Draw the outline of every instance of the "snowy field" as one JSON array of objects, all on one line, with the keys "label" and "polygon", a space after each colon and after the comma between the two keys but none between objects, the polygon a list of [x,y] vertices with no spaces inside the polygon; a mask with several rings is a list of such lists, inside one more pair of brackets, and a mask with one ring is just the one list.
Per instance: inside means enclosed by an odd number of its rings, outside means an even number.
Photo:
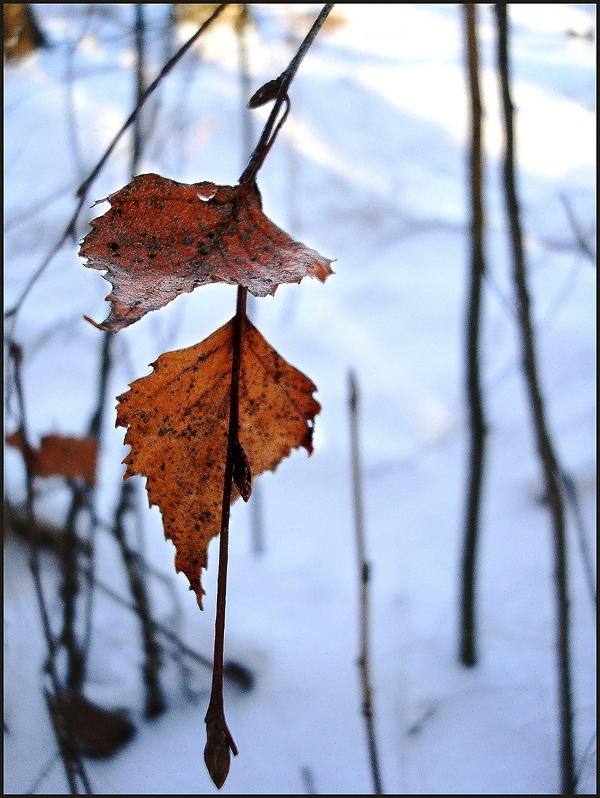
[{"label": "snowy field", "polygon": [[[543,794],[560,792],[551,532],[520,363],[507,233],[500,185],[502,140],[492,7],[479,6],[486,154],[487,264],[483,333],[485,394],[489,425],[478,580],[480,664],[467,670],[457,660],[459,573],[468,444],[464,383],[464,333],[469,264],[467,181],[468,122],[462,10],[457,5],[341,4],[305,59],[291,89],[292,112],[258,177],[265,212],[277,225],[336,263],[325,285],[308,278],[250,306],[252,319],[280,354],[315,381],[321,406],[311,459],[301,450],[258,480],[265,552],[256,554],[252,534],[253,502],[233,506],[225,656],[251,668],[256,684],[249,693],[227,686],[224,710],[238,749],[223,794],[367,793],[372,791],[357,671],[359,596],[351,498],[347,376],[352,367],[359,379],[368,556],[372,569],[372,671],[376,728],[385,793]],[[596,556],[596,270],[577,243],[567,207],[595,251],[596,55],[594,5],[512,5],[510,9],[519,173],[527,256],[544,396],[559,458],[578,489],[580,519],[568,514],[575,747],[579,793],[596,792],[596,614],[581,555],[581,534]],[[75,208],[74,194],[134,106],[133,5],[34,5],[52,47],[5,67],[5,307],[9,309],[60,236]],[[186,698],[177,666],[167,658],[162,674],[169,710],[154,721],[144,721],[139,624],[108,597],[96,595],[86,696],[105,707],[128,707],[138,727],[134,739],[111,760],[85,762],[94,792],[101,794],[216,794],[203,762],[210,671],[194,666],[195,703]],[[106,319],[108,283],[83,265],[74,242],[61,250],[29,293],[12,331],[24,352],[24,389],[33,443],[47,433],[85,435],[97,391],[101,333],[81,318]],[[144,116],[149,135],[138,172],[154,172],[182,182],[236,183],[245,162],[238,48],[231,28],[221,24],[166,77]],[[24,546],[10,538],[5,541],[4,683],[5,687],[4,792],[60,794],[68,790],[43,696],[44,641]],[[108,523],[113,517],[123,470],[123,429],[114,429],[114,400],[163,352],[200,342],[235,313],[235,288],[216,284],[185,295],[116,335],[99,472],[98,511]],[[164,541],[159,510],[147,507],[138,477],[142,503],[140,542],[146,558],[176,586],[184,617],[174,617],[173,599],[160,581],[151,581],[154,615],[202,655],[212,656],[218,541],[210,545],[204,613],[173,566],[174,548]],[[248,52],[252,91],[284,69],[320,6],[254,5]],[[130,181],[131,140],[126,136],[92,188],[76,235],[82,240],[90,218],[109,206],[86,209]],[[128,585],[113,541],[102,531],[97,538],[96,574],[124,596]],[[167,5],[147,5],[149,80],[164,62]],[[58,477],[39,482],[36,512],[43,520],[62,524],[69,499]],[[13,503],[24,501],[24,474],[18,451],[6,449],[4,489]],[[43,556],[49,605],[60,619],[55,562]],[[17,417],[13,400],[4,414],[7,433],[15,430]],[[269,107],[252,112],[255,142]],[[183,27],[172,48],[194,32]]]}]

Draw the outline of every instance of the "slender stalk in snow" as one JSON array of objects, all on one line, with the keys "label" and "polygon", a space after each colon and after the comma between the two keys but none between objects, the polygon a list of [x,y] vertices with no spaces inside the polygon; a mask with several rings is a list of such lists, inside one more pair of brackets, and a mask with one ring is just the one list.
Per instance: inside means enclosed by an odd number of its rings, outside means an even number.
[{"label": "slender stalk in snow", "polygon": [[352,371],[349,375],[349,400],[354,516],[355,520],[355,534],[359,571],[360,595],[360,653],[359,662],[363,700],[363,713],[365,721],[371,770],[375,794],[383,794],[375,732],[372,702],[372,691],[370,673],[369,594],[370,568],[366,555],[363,494],[358,427],[359,396],[357,379]]},{"label": "slender stalk in snow", "polygon": [[505,132],[504,175],[504,190],[510,236],[524,374],[530,402],[532,420],[545,486],[545,494],[551,514],[553,531],[555,588],[560,732],[561,790],[563,795],[572,795],[575,787],[572,693],[569,653],[569,639],[570,633],[565,514],[561,483],[561,471],[550,435],[541,391],[536,358],[535,336],[528,286],[515,173],[514,107],[511,96],[507,4],[495,4],[498,35],[498,61]]},{"label": "slender stalk in snow", "polygon": [[466,342],[467,346],[467,372],[466,376],[470,437],[468,487],[462,560],[461,601],[460,659],[467,667],[476,664],[475,596],[476,562],[483,478],[485,433],[486,429],[480,369],[480,346],[482,286],[485,269],[483,240],[484,236],[482,131],[482,110],[479,73],[476,4],[464,4],[471,121],[471,143],[469,159],[470,173],[471,230],[471,258],[470,291],[467,314]]}]

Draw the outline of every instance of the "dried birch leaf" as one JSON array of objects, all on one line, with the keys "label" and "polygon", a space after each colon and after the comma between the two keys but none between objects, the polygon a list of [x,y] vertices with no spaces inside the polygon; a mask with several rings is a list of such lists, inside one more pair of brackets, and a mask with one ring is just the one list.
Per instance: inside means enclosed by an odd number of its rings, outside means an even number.
[{"label": "dried birch leaf", "polygon": [[[232,319],[202,342],[186,349],[162,354],[153,365],[155,371],[131,384],[130,390],[118,397],[117,426],[129,427],[124,440],[132,449],[123,462],[127,465],[125,477],[138,474],[146,477],[150,504],[157,504],[162,513],[165,535],[176,547],[175,568],[186,575],[201,604],[201,569],[207,567],[207,543],[220,532],[221,513],[228,434],[232,352],[234,323]],[[233,488],[234,501],[241,492],[249,496],[252,479],[265,470],[273,470],[293,449],[302,446],[311,454],[313,421],[321,407],[312,395],[317,388],[308,378],[285,361],[270,345],[250,322],[246,319],[240,377],[239,408],[239,443],[243,453],[237,452],[238,475]]]},{"label": "dried birch leaf", "polygon": [[91,221],[92,230],[85,236],[79,254],[88,259],[87,267],[108,271],[104,277],[114,286],[107,299],[111,302],[111,313],[99,328],[115,332],[137,321],[150,311],[164,306],[179,295],[215,281],[241,285],[257,297],[273,294],[280,283],[298,283],[308,274],[324,282],[332,272],[329,260],[291,238],[268,219],[262,211],[260,192],[253,181],[236,186],[218,186],[211,183],[182,184],[155,174],[144,174],[136,177],[126,186],[108,198],[111,204],[110,211]]},{"label": "dried birch leaf", "polygon": [[[52,476],[62,476],[66,478],[81,478],[89,485],[95,485],[98,446],[97,441],[92,437],[81,438],[56,435],[47,435],[42,438],[40,449],[30,449],[31,457],[31,468],[34,476],[38,476],[44,478]],[[10,445],[20,449],[25,456],[25,446],[21,428],[6,438],[6,442]]]},{"label": "dried birch leaf", "polygon": [[49,435],[42,438],[39,453],[39,459],[38,476],[43,477],[59,475],[69,478],[82,478],[90,485],[95,485],[98,442],[92,437],[80,438],[55,435]]}]

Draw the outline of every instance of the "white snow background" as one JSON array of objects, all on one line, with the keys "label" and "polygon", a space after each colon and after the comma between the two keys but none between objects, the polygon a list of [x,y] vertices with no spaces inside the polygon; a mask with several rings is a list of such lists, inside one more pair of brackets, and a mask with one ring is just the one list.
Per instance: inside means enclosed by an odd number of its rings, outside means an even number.
[{"label": "white snow background", "polygon": [[[558,734],[552,539],[520,361],[507,233],[500,183],[502,140],[492,7],[479,6],[486,153],[487,263],[483,334],[485,398],[489,421],[478,572],[479,666],[467,670],[457,662],[458,595],[468,439],[464,382],[464,336],[469,264],[467,188],[468,122],[462,9],[458,5],[343,4],[335,8],[341,24],[319,35],[291,87],[292,112],[258,176],[265,212],[281,228],[335,262],[326,284],[308,279],[252,304],[253,320],[280,354],[315,381],[321,406],[312,458],[297,450],[274,472],[259,477],[266,551],[253,552],[250,507],[238,501],[232,512],[225,656],[251,668],[256,682],[251,692],[226,687],[225,714],[238,748],[223,794],[366,793],[372,791],[357,671],[359,591],[351,496],[347,380],[350,367],[358,375],[368,558],[371,564],[372,674],[376,730],[386,793],[558,793]],[[578,792],[595,793],[596,614],[582,562],[580,533],[595,554],[596,440],[596,270],[578,246],[562,195],[595,248],[595,7],[591,5],[510,5],[512,64],[523,224],[544,397],[558,456],[579,492],[581,530],[570,511],[568,536],[574,714]],[[74,193],[128,115],[134,103],[133,5],[34,5],[52,46],[5,67],[5,307],[9,309],[61,234],[75,207]],[[86,695],[103,706],[130,708],[138,728],[135,738],[109,761],[85,761],[94,792],[101,794],[216,794],[202,760],[210,673],[190,663],[199,701],[188,701],[176,665],[167,657],[162,674],[169,710],[153,722],[143,720],[142,657],[137,620],[101,594],[96,595]],[[24,351],[24,391],[34,445],[44,433],[85,434],[96,396],[101,334],[81,317],[107,318],[109,285],[98,272],[85,268],[74,243],[63,248],[36,283],[18,316],[14,334]],[[155,172],[179,181],[235,184],[245,163],[238,51],[232,30],[221,24],[165,78],[144,116],[150,132],[138,173]],[[65,793],[67,786],[42,694],[44,642],[24,546],[5,540],[4,637],[4,792]],[[235,313],[235,288],[216,284],[185,295],[117,334],[99,473],[98,510],[110,523],[123,471],[123,429],[114,430],[115,398],[163,352],[200,342]],[[154,615],[204,656],[212,656],[218,541],[210,545],[204,614],[173,565],[174,548],[164,540],[159,510],[148,509],[141,478],[143,555],[177,586],[185,616],[173,619],[173,600],[160,581],[150,581]],[[247,39],[253,91],[284,69],[321,6],[252,5],[254,25]],[[131,139],[126,135],[89,193],[86,208],[129,182]],[[96,574],[126,597],[128,584],[113,540],[99,532]],[[149,80],[165,61],[164,29],[168,6],[147,4]],[[36,510],[41,519],[61,524],[69,498],[58,477],[39,482]],[[24,501],[24,474],[18,451],[6,449],[4,489],[13,502]],[[55,563],[44,555],[44,582],[52,611],[60,618]],[[90,218],[108,210],[103,203],[82,215],[80,241]],[[252,111],[255,140],[270,109]],[[17,426],[12,402],[4,414],[7,434]]]}]

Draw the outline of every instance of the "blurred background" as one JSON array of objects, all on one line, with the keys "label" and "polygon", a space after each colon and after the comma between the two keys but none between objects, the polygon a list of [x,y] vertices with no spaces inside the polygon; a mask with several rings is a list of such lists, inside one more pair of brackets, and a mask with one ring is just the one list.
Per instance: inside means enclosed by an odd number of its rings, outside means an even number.
[{"label": "blurred background", "polygon": [[[336,262],[325,285],[309,278],[250,304],[250,317],[279,353],[316,383],[320,405],[311,459],[301,450],[259,480],[250,504],[233,508],[226,645],[226,716],[239,751],[223,793],[358,793],[372,791],[359,686],[359,588],[352,501],[347,372],[357,373],[367,552],[371,566],[372,684],[384,792],[397,793],[550,793],[559,791],[558,728],[551,527],[523,377],[501,171],[503,140],[492,5],[476,6],[484,116],[486,262],[481,331],[483,390],[488,426],[477,581],[479,665],[469,669],[458,662],[458,606],[469,434],[465,393],[466,319],[470,266],[468,183],[469,124],[465,18],[461,5],[340,4],[335,6],[292,83],[290,114],[258,176],[265,214],[291,236]],[[235,290],[227,285],[202,286],[109,338],[82,318],[106,319],[110,285],[78,256],[79,243],[107,204],[94,205],[140,174],[154,172],[177,181],[235,185],[271,109],[246,110],[247,98],[286,67],[322,6],[311,4],[230,4],[161,82],[88,189],[79,215],[77,192],[159,71],[216,7],[205,4],[5,4],[5,438],[5,736],[5,790],[12,794],[70,792],[48,692],[48,646],[39,606],[48,613],[57,676],[76,686],[67,707],[91,790],[104,794],[213,792],[202,756],[212,654],[218,543],[210,544],[204,614],[173,567],[174,549],[164,539],[158,507],[149,508],[142,478],[123,481],[123,430],[114,428],[116,398],[164,352],[205,339],[235,313]],[[511,63],[517,130],[518,183],[543,395],[560,463],[569,479],[568,547],[577,792],[595,792],[596,273],[595,269],[596,91],[595,5],[519,4],[509,7]],[[43,452],[49,436],[95,441],[91,478],[80,466],[33,478],[30,505],[24,453]],[[27,445],[15,436],[26,421]]]}]

